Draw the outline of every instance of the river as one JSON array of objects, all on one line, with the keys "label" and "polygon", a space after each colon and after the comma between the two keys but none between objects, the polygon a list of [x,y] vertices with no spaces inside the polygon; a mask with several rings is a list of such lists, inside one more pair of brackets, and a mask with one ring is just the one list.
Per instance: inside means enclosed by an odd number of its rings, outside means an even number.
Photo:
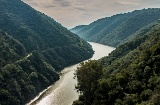
[{"label": "river", "polygon": [[[61,78],[56,83],[49,87],[38,95],[38,96],[29,103],[26,105],[72,105],[73,101],[77,99],[78,99],[78,94],[75,89],[76,81],[77,80],[73,79],[74,75],[74,73],[78,65],[79,64],[75,64],[75,65],[70,66],[63,69],[62,72]],[[97,60],[103,57],[108,55],[110,52],[114,50],[114,48],[112,47],[107,46],[92,42],[88,42],[92,45],[92,47],[95,52],[95,53],[91,59],[93,60],[93,59]]]}]

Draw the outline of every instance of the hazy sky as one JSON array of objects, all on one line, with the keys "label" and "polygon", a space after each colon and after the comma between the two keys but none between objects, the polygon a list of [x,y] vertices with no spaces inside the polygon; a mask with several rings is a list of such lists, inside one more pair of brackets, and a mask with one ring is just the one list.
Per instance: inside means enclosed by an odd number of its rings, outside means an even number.
[{"label": "hazy sky", "polygon": [[114,15],[114,14],[128,12],[139,9],[148,8],[160,8],[160,0],[21,0],[23,1],[30,5],[34,8],[50,16],[63,25],[69,29],[77,25],[81,25],[88,24],[100,18],[102,18]]}]

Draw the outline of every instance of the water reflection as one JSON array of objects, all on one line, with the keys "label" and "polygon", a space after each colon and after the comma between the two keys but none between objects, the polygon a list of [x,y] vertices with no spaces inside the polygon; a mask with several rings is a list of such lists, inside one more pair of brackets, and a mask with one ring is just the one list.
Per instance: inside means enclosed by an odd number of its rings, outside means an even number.
[{"label": "water reflection", "polygon": [[[35,98],[32,103],[27,105],[72,105],[73,101],[77,99],[78,99],[78,94],[75,89],[76,81],[77,80],[73,79],[75,70],[78,65],[78,64],[68,67],[66,67],[62,72],[63,75],[62,75],[60,80],[58,81],[53,85],[49,87],[50,88],[44,91],[46,92],[42,92],[40,96],[39,95],[36,100]],[[91,42],[89,42],[92,46],[95,53],[91,59],[93,60],[94,59],[96,60],[101,58],[107,55],[112,51],[115,49],[112,47],[107,46]]]}]

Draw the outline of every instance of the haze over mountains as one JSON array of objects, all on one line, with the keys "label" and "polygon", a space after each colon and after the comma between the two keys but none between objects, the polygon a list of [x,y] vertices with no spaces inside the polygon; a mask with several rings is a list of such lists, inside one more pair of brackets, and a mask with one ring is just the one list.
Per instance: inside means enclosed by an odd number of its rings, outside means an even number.
[{"label": "haze over mountains", "polygon": [[98,42],[99,43],[115,47],[123,43],[128,37],[133,35],[135,32],[147,25],[155,21],[160,18],[160,9],[158,8],[148,8],[150,9],[136,10],[135,11],[122,14],[113,15],[113,16],[100,19],[86,26],[86,24],[83,28],[83,24],[80,28],[78,27],[74,27],[76,28],[71,29],[71,31],[77,34],[82,38],[88,41]]}]

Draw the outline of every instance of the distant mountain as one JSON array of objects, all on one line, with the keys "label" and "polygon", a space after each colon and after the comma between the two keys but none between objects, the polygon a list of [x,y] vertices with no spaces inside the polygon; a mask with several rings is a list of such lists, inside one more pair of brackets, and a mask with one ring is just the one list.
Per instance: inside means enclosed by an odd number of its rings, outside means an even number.
[{"label": "distant mountain", "polygon": [[130,105],[158,105],[160,102],[160,73],[160,20],[155,22],[138,31],[134,35],[133,39],[123,44],[118,46],[114,51],[109,54],[109,56],[103,58],[97,61],[90,61],[86,63],[82,63],[77,72],[78,83],[76,87],[81,94],[79,100],[75,101],[73,105]]},{"label": "distant mountain", "polygon": [[70,30],[70,31],[76,34],[80,32],[78,31],[80,31],[86,26],[88,25],[80,25],[75,27],[71,29]]},{"label": "distant mountain", "polygon": [[[96,42],[115,47],[123,43],[127,38],[135,33],[135,32],[144,27],[160,18],[160,9],[158,8],[148,8],[150,9],[136,10],[135,11],[122,14],[113,15],[113,16],[100,19],[96,21],[95,21],[87,26],[83,27],[84,28],[77,32],[76,32],[80,37],[88,41],[91,41]],[[76,28],[73,29],[76,30]],[[71,30],[72,32],[72,29]]]},{"label": "distant mountain", "polygon": [[31,7],[20,0],[0,0],[0,51],[1,49],[0,56],[0,105],[23,105],[38,94],[41,91],[59,79],[58,71],[59,71],[65,67],[82,61],[90,58],[94,53],[91,46],[85,41],[81,39],[76,35],[71,32],[54,20],[46,15],[35,10]]}]

